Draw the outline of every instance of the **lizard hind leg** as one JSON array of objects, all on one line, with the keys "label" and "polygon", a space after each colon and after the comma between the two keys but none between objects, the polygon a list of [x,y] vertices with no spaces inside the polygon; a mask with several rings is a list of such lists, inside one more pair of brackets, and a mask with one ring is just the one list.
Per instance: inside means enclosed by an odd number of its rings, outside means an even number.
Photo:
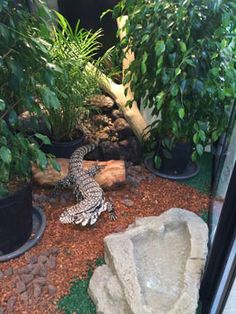
[{"label": "lizard hind leg", "polygon": [[76,185],[73,191],[73,193],[75,197],[77,203],[81,202],[83,200],[83,196],[79,188],[80,187]]},{"label": "lizard hind leg", "polygon": [[117,219],[117,215],[116,215],[114,207],[112,203],[110,202],[105,202],[104,206],[106,209],[109,215],[109,219],[113,221]]}]

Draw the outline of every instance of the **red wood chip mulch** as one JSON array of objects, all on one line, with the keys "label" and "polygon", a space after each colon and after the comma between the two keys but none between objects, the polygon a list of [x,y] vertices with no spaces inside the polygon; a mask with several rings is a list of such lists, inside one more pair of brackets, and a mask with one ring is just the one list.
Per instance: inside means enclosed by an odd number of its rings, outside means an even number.
[{"label": "red wood chip mulch", "polygon": [[[103,213],[95,225],[91,227],[81,227],[70,225],[62,225],[58,219],[65,205],[61,203],[59,196],[55,202],[48,202],[49,198],[45,198],[39,205],[44,208],[47,218],[47,226],[43,237],[37,245],[24,255],[16,259],[0,264],[0,307],[6,313],[22,314],[27,313],[39,314],[46,313],[60,313],[57,309],[57,302],[59,298],[68,292],[70,285],[70,281],[75,277],[81,278],[86,276],[89,264],[95,261],[98,257],[102,257],[104,252],[103,241],[104,237],[109,234],[115,232],[119,232],[124,229],[138,217],[158,215],[170,208],[175,207],[184,208],[197,213],[201,210],[208,209],[209,197],[201,194],[193,188],[171,181],[159,178],[155,178],[141,181],[137,187],[128,185],[116,191],[106,192],[106,197],[112,199],[118,215],[118,220],[114,222],[109,220],[107,213]],[[49,284],[48,288],[41,288],[36,285],[33,295],[23,297],[21,289],[19,285],[20,275],[20,270],[28,265],[33,263],[35,257],[46,263],[47,258],[42,258],[42,254],[48,256],[52,250],[56,251],[56,266],[46,269],[47,275],[43,274],[46,278]],[[50,195],[50,190],[35,188],[34,191],[37,195]],[[73,203],[70,200],[66,206],[70,206]],[[30,275],[28,279],[30,282]]]}]

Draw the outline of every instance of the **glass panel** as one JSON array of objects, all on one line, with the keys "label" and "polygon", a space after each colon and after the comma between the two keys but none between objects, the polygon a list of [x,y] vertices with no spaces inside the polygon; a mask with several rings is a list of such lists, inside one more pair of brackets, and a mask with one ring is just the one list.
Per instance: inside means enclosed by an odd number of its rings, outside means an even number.
[{"label": "glass panel", "polygon": [[215,233],[224,201],[226,193],[234,166],[236,158],[236,125],[235,121],[236,111],[236,106],[234,105],[231,112],[229,125],[226,133],[220,140],[216,150],[215,161],[215,167],[216,171],[214,183],[212,204],[210,216],[210,242],[212,243]]}]

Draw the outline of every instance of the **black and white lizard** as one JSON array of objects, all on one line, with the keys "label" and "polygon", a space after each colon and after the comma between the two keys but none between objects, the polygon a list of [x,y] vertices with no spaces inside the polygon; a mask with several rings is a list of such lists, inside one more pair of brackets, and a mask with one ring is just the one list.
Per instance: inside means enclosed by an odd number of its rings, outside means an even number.
[{"label": "black and white lizard", "polygon": [[82,164],[84,156],[91,151],[95,149],[96,145],[94,144],[79,147],[72,155],[70,159],[69,168],[69,172],[67,176],[63,179],[57,182],[53,193],[55,194],[59,189],[64,188],[74,188],[74,194],[78,203],[76,205],[72,206],[67,209],[61,214],[60,219],[61,223],[66,224],[80,224],[84,226],[88,224],[92,225],[96,222],[100,214],[104,211],[108,211],[111,220],[115,220],[117,217],[114,210],[112,203],[105,201],[104,193],[102,189],[99,185],[92,177],[103,167],[101,166],[95,165],[88,170],[84,170]]}]

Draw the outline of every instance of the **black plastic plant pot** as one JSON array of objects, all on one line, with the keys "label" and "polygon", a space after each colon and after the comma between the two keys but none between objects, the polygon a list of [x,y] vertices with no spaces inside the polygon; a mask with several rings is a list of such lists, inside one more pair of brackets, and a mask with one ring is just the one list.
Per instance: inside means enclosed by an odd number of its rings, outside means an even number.
[{"label": "black plastic plant pot", "polygon": [[7,197],[0,200],[0,254],[7,254],[17,249],[25,243],[29,238],[31,234],[32,230],[32,188],[31,184],[26,184],[22,189],[15,193]]},{"label": "black plastic plant pot", "polygon": [[161,157],[161,165],[160,169],[157,169],[154,162],[156,153],[154,153],[146,157],[144,161],[146,168],[154,174],[160,177],[173,180],[184,180],[189,179],[197,175],[200,169],[199,165],[191,161],[192,147],[191,143],[178,143],[171,152],[171,158],[167,158],[164,154],[164,152],[159,150],[158,153]]},{"label": "black plastic plant pot", "polygon": [[177,175],[182,174],[184,173],[188,165],[191,160],[192,148],[192,144],[189,142],[185,143],[177,143],[174,147],[170,152],[171,158],[167,158],[164,153],[162,149],[160,151],[160,156],[162,161],[161,164],[159,171],[168,174],[173,174]]},{"label": "black plastic plant pot", "polygon": [[72,154],[76,149],[84,144],[84,135],[80,135],[82,136],[77,139],[66,142],[62,142],[52,141],[52,145],[42,145],[41,148],[44,152],[53,154],[54,155],[58,158],[70,158]]}]

